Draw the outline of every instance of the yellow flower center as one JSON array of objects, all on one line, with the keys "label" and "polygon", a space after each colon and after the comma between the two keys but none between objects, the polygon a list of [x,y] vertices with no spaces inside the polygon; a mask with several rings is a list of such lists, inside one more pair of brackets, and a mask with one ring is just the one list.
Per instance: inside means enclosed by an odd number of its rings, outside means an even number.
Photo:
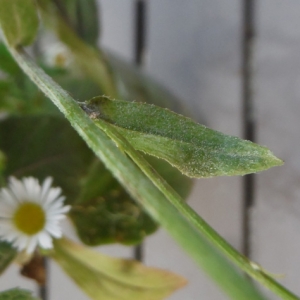
[{"label": "yellow flower center", "polygon": [[17,208],[13,216],[13,221],[16,227],[22,232],[28,235],[33,235],[37,233],[43,229],[45,225],[46,219],[45,213],[41,206],[33,202],[24,202]]}]

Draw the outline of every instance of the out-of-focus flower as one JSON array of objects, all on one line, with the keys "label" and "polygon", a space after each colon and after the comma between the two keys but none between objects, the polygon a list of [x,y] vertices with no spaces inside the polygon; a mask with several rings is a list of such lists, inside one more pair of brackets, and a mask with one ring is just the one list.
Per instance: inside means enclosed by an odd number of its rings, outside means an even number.
[{"label": "out-of-focus flower", "polygon": [[44,56],[46,64],[52,67],[67,68],[69,67],[73,59],[72,56],[71,52],[69,51],[67,47],[60,43],[56,43],[47,47],[46,52],[45,50]]}]

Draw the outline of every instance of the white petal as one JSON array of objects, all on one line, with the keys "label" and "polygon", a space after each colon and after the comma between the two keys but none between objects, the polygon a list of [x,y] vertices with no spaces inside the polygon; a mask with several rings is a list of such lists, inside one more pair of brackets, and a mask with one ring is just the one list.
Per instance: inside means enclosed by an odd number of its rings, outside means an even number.
[{"label": "white petal", "polygon": [[12,206],[5,203],[0,203],[0,217],[7,218],[11,219],[15,210],[16,209]]},{"label": "white petal", "polygon": [[43,199],[44,200],[48,193],[53,180],[52,177],[47,177],[44,181],[42,186],[41,193],[41,199]]},{"label": "white petal", "polygon": [[31,237],[27,246],[26,252],[29,254],[30,254],[34,251],[38,244],[38,236],[34,235],[36,236]]},{"label": "white petal", "polygon": [[38,242],[41,248],[48,249],[52,248],[53,246],[52,242],[52,238],[50,236],[47,232],[41,232],[38,236]]},{"label": "white petal", "polygon": [[9,219],[0,218],[0,230],[5,228],[9,228],[13,229],[14,227],[12,224],[11,220]]},{"label": "white petal", "polygon": [[23,250],[25,250],[29,242],[29,238],[28,237],[23,235],[24,236],[20,236],[16,241],[17,245],[18,245],[18,249],[22,251]]},{"label": "white petal", "polygon": [[54,237],[58,238],[62,236],[61,228],[58,226],[54,224],[48,224],[46,227],[46,231]]},{"label": "white petal", "polygon": [[1,200],[0,201],[12,206],[13,207],[15,207],[17,205],[18,201],[14,195],[7,189],[6,188],[2,188],[1,190],[0,197]]},{"label": "white petal", "polygon": [[53,202],[58,198],[62,191],[60,188],[51,188],[47,195],[46,196],[44,200],[45,205],[47,205]]},{"label": "white petal", "polygon": [[50,218],[56,215],[63,214],[65,214],[69,212],[71,208],[71,206],[61,206],[63,207],[59,207],[57,208],[53,207],[49,208],[49,211],[48,209],[47,214]]},{"label": "white petal", "polygon": [[37,179],[36,179],[32,177],[27,177],[29,178],[24,178],[23,182],[26,190],[27,196],[31,201],[38,202],[40,201],[40,186]]},{"label": "white petal", "polygon": [[14,177],[10,177],[10,184],[9,184],[11,192],[12,192],[16,200],[17,201],[19,202],[25,200],[24,197],[25,196],[27,195],[25,188],[22,182],[18,180]]},{"label": "white petal", "polygon": [[58,215],[53,215],[53,216],[48,218],[48,220],[53,221],[51,222],[57,221],[55,222],[63,220],[66,218],[66,215],[62,214],[56,214]]},{"label": "white petal", "polygon": [[54,202],[53,202],[45,208],[47,211],[51,211],[62,208],[63,206],[63,202],[61,201],[56,201]]}]

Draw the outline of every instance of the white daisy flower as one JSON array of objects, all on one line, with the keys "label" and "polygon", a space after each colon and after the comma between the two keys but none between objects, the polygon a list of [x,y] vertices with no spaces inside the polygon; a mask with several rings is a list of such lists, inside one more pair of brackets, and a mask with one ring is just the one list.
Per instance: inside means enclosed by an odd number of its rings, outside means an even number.
[{"label": "white daisy flower", "polygon": [[63,203],[65,197],[61,195],[61,188],[55,188],[51,187],[52,181],[51,177],[46,178],[41,186],[36,178],[30,177],[19,180],[10,176],[9,183],[9,187],[0,189],[0,239],[10,242],[20,251],[25,250],[30,254],[39,246],[45,249],[49,249],[53,247],[52,241],[52,237],[56,238],[60,238],[62,234],[59,222],[61,219],[65,218],[65,214],[69,211],[70,206],[64,206]]}]

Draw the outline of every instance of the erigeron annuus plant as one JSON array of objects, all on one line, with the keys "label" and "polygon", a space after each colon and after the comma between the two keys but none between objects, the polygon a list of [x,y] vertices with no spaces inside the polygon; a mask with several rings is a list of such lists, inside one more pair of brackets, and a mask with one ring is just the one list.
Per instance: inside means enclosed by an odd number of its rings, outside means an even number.
[{"label": "erigeron annuus plant", "polygon": [[[186,176],[198,178],[228,175],[242,175],[263,170],[283,163],[267,149],[252,143],[214,131],[196,123],[188,118],[161,107],[168,96],[165,92],[153,93],[157,87],[114,57],[95,47],[96,34],[92,25],[81,38],[76,33],[76,20],[70,8],[72,1],[65,1],[65,11],[70,22],[66,22],[54,1],[46,0],[0,0],[0,22],[6,47],[0,46],[0,67],[4,73],[1,111],[6,113],[6,117],[0,123],[0,145],[3,194],[9,175],[20,178],[29,195],[41,195],[49,180],[42,185],[25,183],[24,176],[34,176],[40,181],[51,175],[56,186],[60,186],[66,198],[66,206],[62,206],[62,199],[52,196],[52,200],[57,202],[58,216],[70,209],[69,215],[82,242],[89,246],[115,242],[127,244],[136,244],[160,225],[174,238],[204,271],[233,299],[265,299],[258,289],[237,270],[236,266],[284,299],[297,299],[297,297],[277,283],[261,268],[249,261],[235,250],[182,200],[188,193],[191,182]],[[163,299],[186,282],[179,276],[146,267],[134,262],[125,262],[133,268],[119,268],[125,261],[102,256],[83,246],[75,244],[65,238],[59,239],[58,230],[49,230],[45,222],[51,211],[37,212],[33,201],[29,201],[33,214],[45,216],[34,233],[41,232],[42,237],[31,240],[27,239],[29,234],[28,228],[34,224],[18,216],[18,206],[14,206],[10,214],[14,226],[25,233],[25,237],[0,229],[1,238],[11,243],[2,242],[0,250],[5,254],[0,262],[2,272],[16,256],[15,245],[20,250],[37,251],[56,260],[62,267],[92,299]],[[23,47],[29,45],[34,41],[40,21],[49,26],[72,55],[71,61],[77,67],[52,66],[43,61],[39,65],[29,58]],[[144,103],[123,101],[138,99],[132,81],[144,88],[143,102],[149,100],[160,106]],[[111,216],[117,212],[121,220],[117,232],[111,232],[112,221]],[[69,93],[53,80],[49,75],[76,94],[76,102]],[[27,75],[41,92],[55,104],[58,110],[37,90],[28,82]],[[51,249],[50,237],[45,238],[43,228],[55,238]],[[4,292],[4,298],[10,293],[23,293],[19,291]],[[167,182],[171,179],[176,192]],[[161,166],[169,170],[165,175]],[[20,85],[15,87],[14,80]]]}]

